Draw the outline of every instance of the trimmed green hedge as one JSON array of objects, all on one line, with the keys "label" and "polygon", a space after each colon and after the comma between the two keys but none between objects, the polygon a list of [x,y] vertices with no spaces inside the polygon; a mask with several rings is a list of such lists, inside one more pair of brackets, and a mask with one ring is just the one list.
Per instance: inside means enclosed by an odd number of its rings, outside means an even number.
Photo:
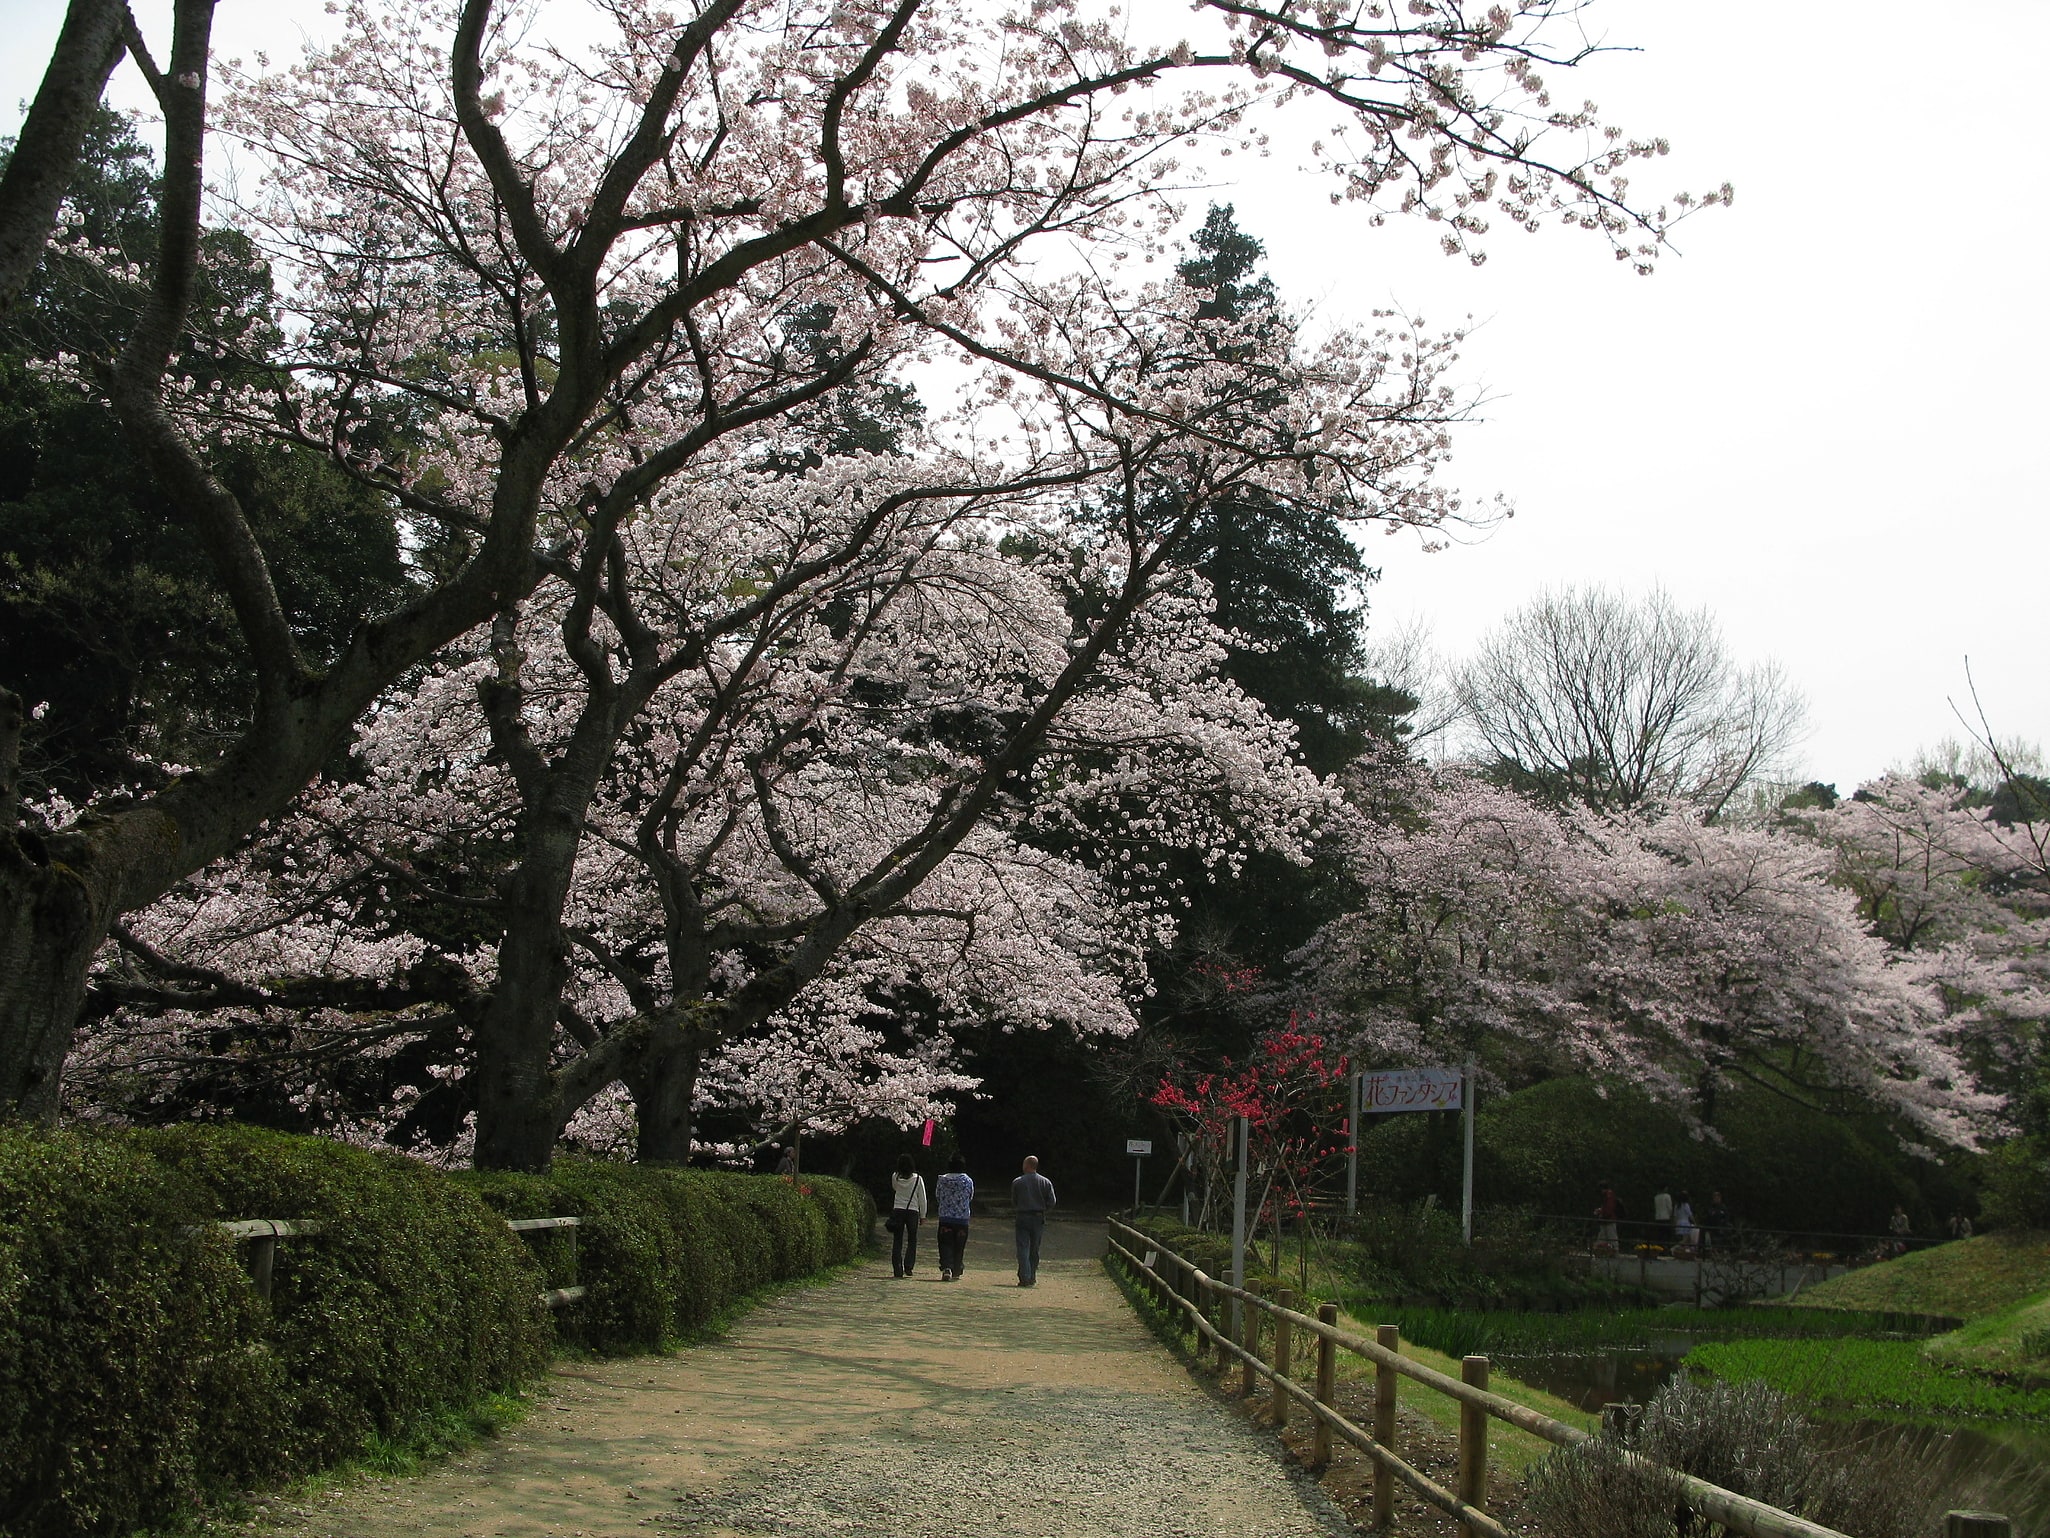
[{"label": "trimmed green hedge", "polygon": [[764,1286],[809,1275],[860,1254],[874,1228],[875,1207],[867,1192],[842,1180],[807,1176],[800,1180],[668,1167],[648,1167],[564,1158],[546,1176],[483,1171],[458,1174],[452,1178],[505,1217],[581,1216],[574,1241],[563,1235],[538,1244],[551,1286],[568,1285],[573,1254],[576,1280],[587,1288],[585,1300],[558,1316],[565,1338],[589,1350],[619,1353],[667,1349],[694,1336],[740,1299]]},{"label": "trimmed green hedge", "polygon": [[[1171,1218],[1148,1214],[1131,1225],[1146,1234],[1161,1246],[1193,1264],[1214,1280],[1229,1282],[1231,1267],[1231,1247],[1229,1235],[1188,1227]],[[1246,1255],[1248,1287],[1270,1287],[1280,1283],[1266,1263],[1266,1256],[1260,1248],[1250,1248]]]},{"label": "trimmed green hedge", "polygon": [[[866,1242],[876,1215],[868,1194],[844,1183],[563,1161],[552,1175],[445,1174],[401,1156],[244,1127],[187,1126],[134,1132],[0,1128],[0,1533],[10,1538],[84,1538],[161,1524],[207,1500],[273,1482],[428,1432],[436,1418],[522,1384],[544,1367],[558,1336],[602,1352],[662,1349],[692,1335],[751,1291],[855,1256]],[[238,1217],[320,1221],[321,1234],[278,1243],[271,1299],[259,1298],[238,1249],[213,1224]],[[582,1215],[579,1235],[513,1236],[504,1217]],[[538,1293],[576,1281],[588,1298],[550,1317]]]}]

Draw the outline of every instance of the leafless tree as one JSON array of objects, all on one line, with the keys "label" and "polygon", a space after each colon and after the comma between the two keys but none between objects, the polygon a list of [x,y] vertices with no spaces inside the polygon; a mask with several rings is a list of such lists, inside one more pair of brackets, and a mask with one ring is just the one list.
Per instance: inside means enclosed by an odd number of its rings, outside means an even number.
[{"label": "leafless tree", "polygon": [[1731,658],[1716,620],[1706,609],[1683,610],[1660,588],[1639,599],[1601,587],[1547,591],[1506,619],[1454,673],[1454,693],[1470,729],[1488,755],[1538,788],[1608,812],[1675,797],[1695,802],[1712,822],[1746,785],[1772,772],[1803,734],[1806,704],[1773,662],[1742,668]]}]

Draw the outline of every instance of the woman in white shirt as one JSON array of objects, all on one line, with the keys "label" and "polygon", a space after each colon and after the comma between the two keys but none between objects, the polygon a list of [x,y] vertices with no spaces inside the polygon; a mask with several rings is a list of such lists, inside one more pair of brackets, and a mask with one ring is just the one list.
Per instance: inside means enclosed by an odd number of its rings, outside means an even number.
[{"label": "woman in white shirt", "polygon": [[916,1173],[911,1155],[900,1157],[893,1181],[893,1205],[888,1224],[893,1235],[892,1252],[893,1275],[899,1278],[909,1277],[914,1269],[919,1224],[927,1212],[927,1195],[922,1176]]}]

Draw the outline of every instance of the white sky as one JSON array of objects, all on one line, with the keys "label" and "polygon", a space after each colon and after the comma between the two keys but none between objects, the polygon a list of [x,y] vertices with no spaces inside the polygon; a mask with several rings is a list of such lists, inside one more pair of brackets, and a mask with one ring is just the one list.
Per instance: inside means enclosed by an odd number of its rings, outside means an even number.
[{"label": "white sky", "polygon": [[[1812,703],[1805,771],[1845,789],[1959,729],[1947,700],[1965,700],[1966,656],[1997,730],[2050,745],[2050,650],[2044,634],[2050,459],[2050,171],[2032,144],[2050,35],[2050,0],[1818,3],[1811,0],[1595,0],[1587,21],[1610,42],[1640,47],[1552,77],[1561,99],[1594,98],[1609,122],[1674,141],[1673,156],[1638,167],[1635,186],[1651,199],[1734,181],[1737,203],[1688,221],[1656,277],[1636,278],[1591,239],[1558,229],[1495,237],[1482,270],[1438,255],[1424,227],[1366,230],[1357,208],[1331,208],[1325,184],[1294,174],[1297,155],[1219,162],[1248,178],[1216,192],[1262,240],[1285,298],[1341,322],[1393,305],[1441,325],[1476,318],[1462,374],[1489,397],[1484,421],[1464,431],[1452,478],[1471,495],[1508,494],[1518,515],[1485,541],[1426,557],[1407,538],[1377,542],[1376,624],[1428,619],[1442,648],[1457,651],[1542,586],[1576,581],[1666,588],[1717,613],[1739,658],[1777,657]],[[0,127],[11,132],[62,17],[62,0],[0,0]],[[321,28],[320,0],[222,0],[215,33],[223,53],[288,55],[299,27]],[[1147,11],[1168,31],[1180,6]]]}]

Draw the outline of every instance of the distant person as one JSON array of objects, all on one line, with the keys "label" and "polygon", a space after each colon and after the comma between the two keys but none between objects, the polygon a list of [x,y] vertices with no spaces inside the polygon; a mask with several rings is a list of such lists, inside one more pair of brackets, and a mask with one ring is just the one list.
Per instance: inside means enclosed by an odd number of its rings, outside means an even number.
[{"label": "distant person", "polygon": [[1653,1218],[1657,1227],[1657,1237],[1670,1243],[1672,1237],[1671,1230],[1674,1204],[1672,1196],[1666,1187],[1662,1186],[1653,1199]]},{"label": "distant person", "polygon": [[1043,1239],[1047,1212],[1056,1205],[1057,1199],[1052,1182],[1039,1172],[1039,1162],[1035,1155],[1023,1159],[1022,1174],[1011,1182],[1018,1267],[1018,1283],[1022,1288],[1035,1285]]},{"label": "distant person", "polygon": [[1595,1214],[1599,1222],[1598,1241],[1614,1246],[1619,1242],[1618,1223],[1623,1211],[1622,1205],[1612,1186],[1604,1185]]},{"label": "distant person", "polygon": [[912,1157],[907,1154],[900,1158],[893,1179],[893,1206],[888,1225],[893,1235],[892,1252],[893,1276],[900,1278],[910,1277],[914,1269],[919,1225],[927,1211],[927,1193],[922,1177],[915,1170]]},{"label": "distant person", "polygon": [[795,1176],[798,1172],[798,1155],[795,1143],[788,1148],[783,1150],[774,1170],[780,1176]]},{"label": "distant person", "polygon": [[1955,1241],[1973,1236],[1973,1226],[1970,1218],[1962,1213],[1956,1213],[1950,1219],[1948,1225],[1949,1236]]},{"label": "distant person", "polygon": [[968,1238],[974,1183],[966,1173],[964,1159],[958,1153],[949,1160],[947,1171],[936,1180],[934,1192],[937,1212],[940,1277],[943,1282],[958,1280],[965,1270],[965,1246]]},{"label": "distant person", "polygon": [[1674,1216],[1674,1237],[1676,1249],[1692,1245],[1695,1241],[1697,1230],[1690,1196],[1684,1190],[1677,1199]]},{"label": "distant person", "polygon": [[1701,1233],[1699,1242],[1703,1250],[1707,1248],[1718,1234],[1727,1242],[1731,1217],[1720,1191],[1714,1191],[1704,1212],[1705,1226]]},{"label": "distant person", "polygon": [[1888,1225],[1891,1242],[1890,1248],[1893,1255],[1898,1256],[1906,1253],[1912,1232],[1911,1221],[1903,1206],[1897,1203],[1894,1207]]}]

